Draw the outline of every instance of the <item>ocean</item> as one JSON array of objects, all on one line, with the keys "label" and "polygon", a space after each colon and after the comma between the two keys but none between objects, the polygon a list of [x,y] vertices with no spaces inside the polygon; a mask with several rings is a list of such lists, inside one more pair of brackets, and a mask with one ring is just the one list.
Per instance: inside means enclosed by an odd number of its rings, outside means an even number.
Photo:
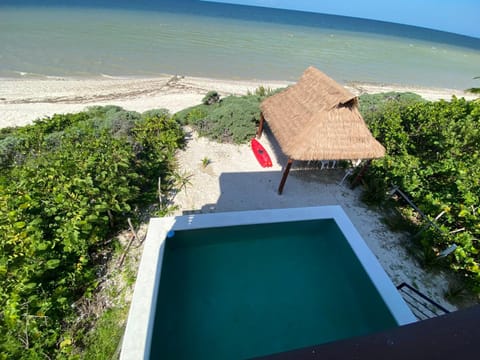
[{"label": "ocean", "polygon": [[0,1],[0,78],[89,77],[149,77],[165,74],[173,74],[232,79],[296,80],[307,66],[313,65],[338,81],[345,83],[354,81],[390,84],[442,87],[461,89],[480,86],[480,81],[472,78],[480,75],[480,39],[416,27],[347,17],[188,0],[168,1],[141,0],[134,2],[124,0],[72,1]]}]

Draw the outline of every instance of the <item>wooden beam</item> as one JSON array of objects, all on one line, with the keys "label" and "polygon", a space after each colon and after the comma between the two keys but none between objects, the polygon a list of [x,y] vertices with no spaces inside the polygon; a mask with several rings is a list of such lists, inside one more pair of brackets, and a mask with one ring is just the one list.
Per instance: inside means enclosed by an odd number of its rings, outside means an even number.
[{"label": "wooden beam", "polygon": [[283,191],[284,186],[286,181],[291,167],[293,162],[293,159],[289,159],[285,168],[278,190],[278,194],[281,195]]},{"label": "wooden beam", "polygon": [[260,139],[263,132],[264,123],[265,119],[264,120],[263,112],[261,112],[260,116],[260,120],[259,127],[258,126],[256,137]]}]

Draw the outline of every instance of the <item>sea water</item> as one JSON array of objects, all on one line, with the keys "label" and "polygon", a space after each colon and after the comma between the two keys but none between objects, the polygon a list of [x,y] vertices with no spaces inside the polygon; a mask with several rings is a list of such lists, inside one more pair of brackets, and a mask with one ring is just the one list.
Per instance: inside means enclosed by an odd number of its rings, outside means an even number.
[{"label": "sea water", "polygon": [[167,1],[142,0],[137,2],[117,1],[0,1],[0,77],[91,77],[102,76],[123,77],[174,74],[234,79],[296,80],[308,65],[314,65],[341,83],[353,81],[456,88],[463,89],[480,85],[473,77],[480,75],[480,39],[409,26],[337,16],[244,6],[209,3],[191,0]]}]

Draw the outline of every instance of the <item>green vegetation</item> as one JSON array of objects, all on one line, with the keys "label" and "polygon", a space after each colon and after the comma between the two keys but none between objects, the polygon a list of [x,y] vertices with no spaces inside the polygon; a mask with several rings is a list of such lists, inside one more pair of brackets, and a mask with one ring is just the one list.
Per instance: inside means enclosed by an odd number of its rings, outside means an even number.
[{"label": "green vegetation", "polygon": [[202,100],[202,104],[206,105],[210,105],[216,103],[217,103],[220,101],[220,97],[217,91],[209,91]]},{"label": "green vegetation", "polygon": [[381,116],[391,108],[397,109],[399,108],[403,108],[417,102],[428,102],[420,96],[414,93],[407,92],[403,93],[393,92],[386,92],[388,93],[370,94],[366,94],[359,97],[359,108],[362,115],[369,124],[375,116]]},{"label": "green vegetation", "polygon": [[[251,94],[239,97],[231,96],[220,100],[217,93],[209,92],[200,105],[181,111],[171,118],[165,110],[154,110],[139,114],[113,106],[92,108],[79,114],[55,115],[25,127],[0,129],[0,290],[0,359],[15,358],[31,359],[44,358],[109,358],[117,351],[127,310],[125,303],[119,302],[101,314],[93,329],[89,313],[81,309],[94,301],[103,269],[101,262],[114,256],[116,241],[109,241],[115,232],[123,228],[128,217],[138,220],[147,206],[160,200],[153,212],[160,215],[168,211],[167,202],[162,196],[174,188],[181,189],[188,185],[191,176],[175,172],[174,153],[183,143],[184,135],[179,124],[189,124],[202,135],[218,141],[242,143],[254,136],[261,100],[275,92],[262,87]],[[385,158],[374,161],[365,178],[365,200],[382,204],[391,186],[397,185],[432,219],[441,215],[437,222],[440,231],[433,227],[423,228],[424,221],[406,206],[402,211],[412,221],[410,228],[417,236],[427,258],[431,259],[455,243],[458,249],[445,259],[449,266],[471,282],[475,290],[480,291],[480,203],[480,103],[453,98],[451,102],[427,102],[414,94],[389,93],[377,95],[363,95],[360,100],[361,111],[373,134],[388,149]],[[132,268],[125,268],[124,289],[134,281],[135,274]],[[122,292],[115,288],[111,298],[122,298]],[[200,161],[205,168],[211,161],[206,157]]]},{"label": "green vegetation", "polygon": [[189,108],[175,114],[175,118],[179,120],[183,125],[190,125],[198,132],[200,136],[205,136],[209,138],[220,142],[243,143],[250,139],[255,135],[256,127],[260,117],[260,111],[259,106],[261,99],[256,96],[244,96],[240,97],[230,96],[223,99],[218,103],[214,103],[210,105],[200,105]]},{"label": "green vegetation", "polygon": [[205,168],[211,163],[211,160],[207,157],[203,157],[201,163],[202,161],[202,167]]},{"label": "green vegetation", "polygon": [[82,355],[82,358],[86,359],[105,360],[112,360],[112,354],[115,354],[118,349],[123,333],[124,329],[123,325],[126,320],[128,313],[128,308],[126,307],[119,308],[107,309],[97,321],[95,329],[86,336],[85,343],[85,350]]},{"label": "green vegetation", "polygon": [[139,209],[155,201],[158,177],[162,178],[163,190],[167,192],[174,178],[174,152],[182,144],[184,136],[180,126],[163,110],[150,111],[141,115],[112,106],[92,108],[79,114],[58,115],[37,121],[32,125],[20,128],[0,129],[0,266],[0,358],[65,358],[73,356],[74,348],[80,346],[73,331],[78,328],[78,308],[71,306],[81,299],[92,297],[98,285],[98,253],[103,253],[110,247],[105,240],[123,226],[127,218],[140,215]]},{"label": "green vegetation", "polygon": [[175,118],[183,125],[189,125],[198,132],[200,136],[204,136],[219,142],[236,143],[244,143],[255,136],[256,128],[260,118],[260,103],[266,97],[271,95],[280,90],[273,91],[263,87],[259,87],[254,94],[250,93],[244,96],[229,96],[220,100],[219,101],[217,92],[210,91],[203,100],[201,105],[188,108],[175,114]]},{"label": "green vegetation", "polygon": [[414,219],[419,233],[417,237],[424,251],[425,259],[433,259],[442,251],[455,244],[457,248],[454,253],[445,259],[449,266],[468,280],[476,291],[480,291],[480,203],[480,125],[480,103],[454,98],[450,101],[426,102],[407,95],[385,94],[387,95],[364,95],[360,99],[362,113],[373,134],[386,148],[387,154],[384,158],[374,161],[365,179],[366,190],[365,198],[371,202],[383,201],[389,189],[395,185],[408,194],[415,204],[432,220],[441,215],[436,222],[440,228],[424,227],[424,221],[418,218]]},{"label": "green vegetation", "polygon": [[[480,94],[480,88],[474,87],[476,88],[470,88],[465,91],[475,94]],[[476,77],[472,78],[474,79],[480,79],[480,77],[478,76]]]}]

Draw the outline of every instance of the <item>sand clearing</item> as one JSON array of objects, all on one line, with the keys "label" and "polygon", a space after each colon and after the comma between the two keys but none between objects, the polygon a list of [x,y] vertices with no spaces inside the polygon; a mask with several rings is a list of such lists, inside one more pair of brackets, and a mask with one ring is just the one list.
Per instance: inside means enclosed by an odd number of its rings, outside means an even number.
[{"label": "sand clearing", "polygon": [[[450,309],[456,308],[447,302],[444,295],[448,288],[447,275],[426,273],[402,245],[410,241],[408,235],[393,233],[382,223],[382,215],[366,207],[359,199],[361,189],[351,190],[347,187],[338,185],[344,174],[343,170],[333,169],[320,170],[311,164],[295,163],[282,196],[276,193],[285,159],[268,130],[260,140],[272,156],[273,168],[263,169],[258,163],[248,145],[239,146],[212,142],[200,137],[190,130],[187,148],[177,154],[181,171],[189,176],[190,184],[178,194],[173,201],[179,207],[178,214],[187,214],[193,212],[214,212],[326,205],[341,205],[393,281],[397,285],[404,281],[419,288],[423,292]],[[288,86],[288,82],[242,81],[221,80],[176,76],[166,76],[152,79],[102,79],[0,80],[0,127],[25,125],[38,118],[58,113],[77,112],[89,106],[112,104],[140,112],[154,108],[165,108],[173,112],[199,103],[208,90],[217,90],[221,95],[240,94],[255,90],[260,85],[272,88]],[[413,91],[430,100],[450,99],[452,95],[474,98],[458,90],[406,87],[353,83],[346,87],[356,94],[395,91]],[[201,161],[206,157],[211,163],[204,167]]]}]

